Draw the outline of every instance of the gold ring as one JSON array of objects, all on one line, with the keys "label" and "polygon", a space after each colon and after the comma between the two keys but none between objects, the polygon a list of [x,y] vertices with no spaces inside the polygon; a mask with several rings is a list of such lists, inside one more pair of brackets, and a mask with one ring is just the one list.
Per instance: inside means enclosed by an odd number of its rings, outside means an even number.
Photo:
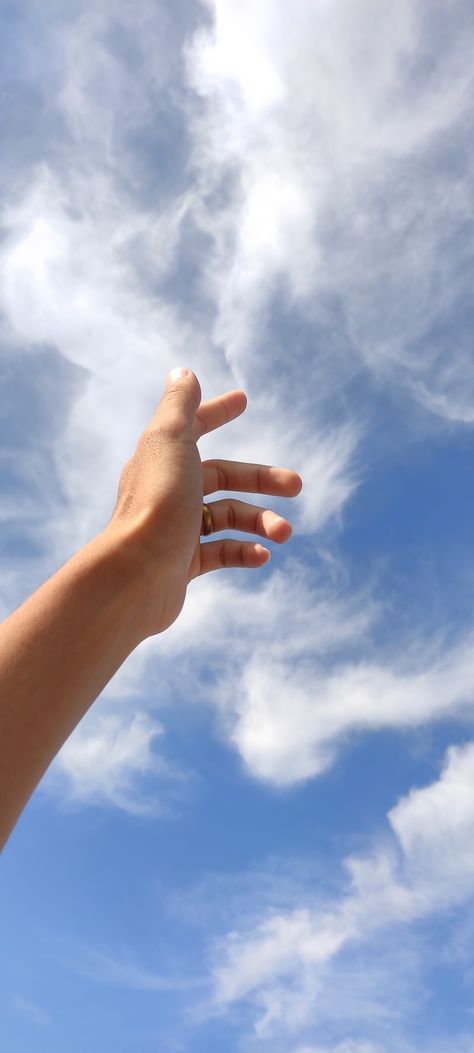
[{"label": "gold ring", "polygon": [[212,514],[209,506],[204,503],[203,507],[201,529],[201,535],[206,536],[210,535],[213,532],[214,526]]}]

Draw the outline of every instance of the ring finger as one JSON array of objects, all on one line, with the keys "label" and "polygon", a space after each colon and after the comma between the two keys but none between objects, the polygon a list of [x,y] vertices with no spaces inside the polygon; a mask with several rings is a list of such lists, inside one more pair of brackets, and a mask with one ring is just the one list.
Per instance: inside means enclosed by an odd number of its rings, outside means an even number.
[{"label": "ring finger", "polygon": [[280,543],[287,541],[292,532],[291,524],[285,519],[271,510],[233,499],[223,499],[207,505],[211,514],[213,526],[212,533],[225,530],[236,531],[253,534]]}]

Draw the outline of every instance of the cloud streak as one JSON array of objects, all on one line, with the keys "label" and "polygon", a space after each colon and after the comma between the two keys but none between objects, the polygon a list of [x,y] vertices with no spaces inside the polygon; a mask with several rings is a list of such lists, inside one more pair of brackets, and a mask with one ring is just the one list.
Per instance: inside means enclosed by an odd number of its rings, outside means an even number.
[{"label": "cloud streak", "polygon": [[474,821],[474,744],[469,742],[466,746],[449,748],[440,778],[431,785],[412,791],[388,813],[390,835],[379,841],[366,856],[349,856],[344,863],[348,878],[347,891],[333,900],[325,899],[316,907],[309,905],[284,913],[270,913],[249,932],[236,931],[228,936],[220,951],[220,960],[215,967],[215,997],[218,1005],[226,1005],[241,999],[249,999],[259,1015],[256,1030],[262,1038],[269,1038],[282,1027],[301,1029],[311,1022],[315,1027],[325,1016],[324,992],[330,964],[352,947],[370,947],[389,926],[392,931],[391,946],[394,940],[393,927],[408,926],[435,913],[458,907],[471,898],[474,867],[472,840]]},{"label": "cloud streak", "polygon": [[92,804],[119,808],[131,814],[156,816],[162,810],[156,796],[150,796],[142,789],[145,776],[163,774],[163,765],[154,749],[155,743],[162,735],[162,725],[144,712],[129,717],[121,711],[109,711],[84,720],[76,731],[67,741],[54,763],[44,784],[46,791],[56,793],[63,805]]}]

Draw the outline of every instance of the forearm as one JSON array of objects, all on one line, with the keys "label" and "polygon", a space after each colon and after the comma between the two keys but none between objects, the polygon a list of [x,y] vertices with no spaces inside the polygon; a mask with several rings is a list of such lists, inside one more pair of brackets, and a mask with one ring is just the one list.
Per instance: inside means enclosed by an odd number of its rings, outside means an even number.
[{"label": "forearm", "polygon": [[131,548],[121,536],[105,531],[81,550],[0,626],[0,846],[4,842],[26,802],[57,752],[81,718],[122,663],[140,641],[138,621],[145,575]]}]

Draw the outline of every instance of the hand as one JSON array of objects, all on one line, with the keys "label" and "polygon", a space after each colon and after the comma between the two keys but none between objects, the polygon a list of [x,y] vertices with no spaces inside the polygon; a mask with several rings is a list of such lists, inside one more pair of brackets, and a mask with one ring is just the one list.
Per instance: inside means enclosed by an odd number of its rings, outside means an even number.
[{"label": "hand", "polygon": [[[219,460],[201,461],[196,443],[201,436],[238,417],[246,408],[247,400],[243,391],[232,391],[202,403],[197,377],[190,370],[174,370],[167,379],[163,396],[154,416],[139,439],[135,453],[125,467],[120,480],[117,501],[108,530],[125,530],[146,563],[146,577],[150,587],[143,601],[144,637],[160,632],[173,622],[181,610],[189,581],[196,576],[218,568],[241,567],[255,568],[264,565],[271,554],[261,544],[230,539],[200,542],[203,498],[218,490],[238,491],[288,497],[298,495],[302,484],[298,474],[287,469]],[[281,543],[290,537],[291,527],[288,521],[270,510],[228,498],[210,504],[215,532],[228,529],[250,533]]]}]

